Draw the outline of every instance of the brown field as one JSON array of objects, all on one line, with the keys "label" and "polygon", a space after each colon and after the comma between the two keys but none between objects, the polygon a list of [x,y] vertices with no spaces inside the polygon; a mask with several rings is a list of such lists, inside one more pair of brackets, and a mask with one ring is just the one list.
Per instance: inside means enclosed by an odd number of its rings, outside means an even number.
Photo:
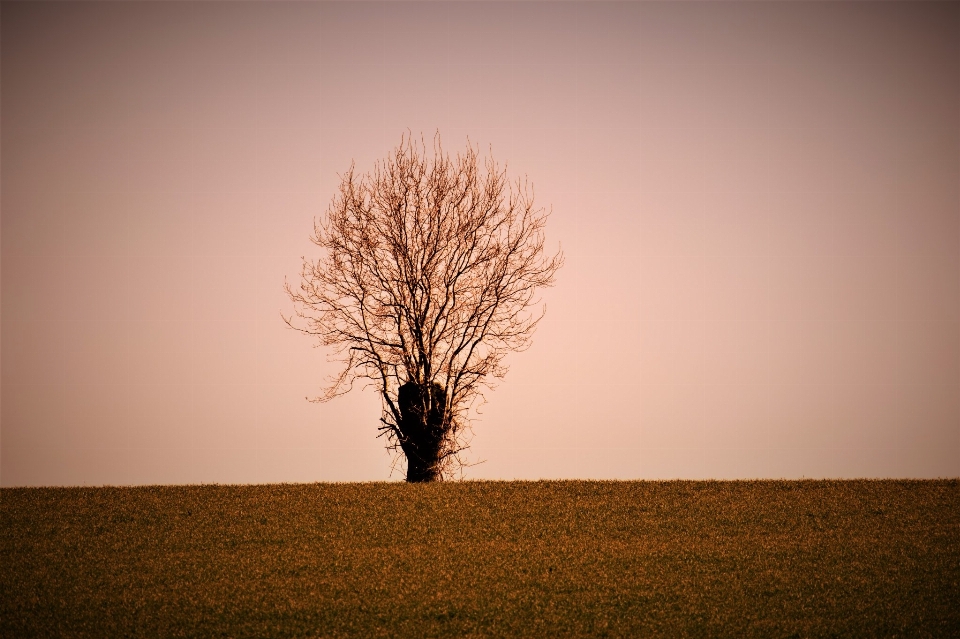
[{"label": "brown field", "polygon": [[851,481],[627,482],[472,482],[413,485],[399,483],[103,488],[7,488],[0,491],[0,637],[565,637],[719,637],[958,637],[960,628],[960,481]]}]

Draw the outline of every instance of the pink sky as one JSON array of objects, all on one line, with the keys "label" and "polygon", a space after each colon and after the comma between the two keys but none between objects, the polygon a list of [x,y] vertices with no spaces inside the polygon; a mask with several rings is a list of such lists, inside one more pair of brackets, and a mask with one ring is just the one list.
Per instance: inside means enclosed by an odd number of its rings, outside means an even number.
[{"label": "pink sky", "polygon": [[282,288],[285,277],[297,282],[301,257],[315,250],[307,238],[352,160],[365,172],[410,130],[429,137],[437,130],[451,152],[471,141],[535,183],[538,202],[553,209],[547,241],[567,254],[556,286],[543,294],[549,309],[529,351],[508,358],[511,371],[475,418],[469,478],[574,478],[935,477],[960,475],[960,6],[956,3],[385,3],[3,3],[2,8],[2,372],[1,485],[400,480],[376,435],[379,401],[370,389],[321,405],[305,402],[336,367],[280,319],[293,309]]}]

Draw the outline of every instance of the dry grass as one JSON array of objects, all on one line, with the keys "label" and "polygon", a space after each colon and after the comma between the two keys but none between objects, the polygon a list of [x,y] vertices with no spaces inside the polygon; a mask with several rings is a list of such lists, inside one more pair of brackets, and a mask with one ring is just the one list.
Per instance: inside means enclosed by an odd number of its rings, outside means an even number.
[{"label": "dry grass", "polygon": [[381,484],[0,489],[0,634],[5,637],[176,637],[394,636],[398,637],[723,636],[735,637],[836,636],[960,636],[960,480],[936,481],[562,482],[470,482],[427,485]]}]

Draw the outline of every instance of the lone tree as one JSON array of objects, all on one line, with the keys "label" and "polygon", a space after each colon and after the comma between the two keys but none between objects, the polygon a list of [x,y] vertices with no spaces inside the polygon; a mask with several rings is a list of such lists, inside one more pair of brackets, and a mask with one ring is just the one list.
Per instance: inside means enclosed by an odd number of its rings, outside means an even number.
[{"label": "lone tree", "polygon": [[504,358],[507,352],[525,350],[546,307],[535,313],[537,289],[551,285],[563,261],[562,252],[545,256],[543,230],[549,213],[534,207],[532,189],[525,180],[509,181],[504,170],[488,157],[480,168],[477,153],[468,143],[466,152],[451,159],[435,137],[433,157],[427,157],[425,144],[406,136],[385,161],[378,162],[371,173],[359,176],[352,165],[344,176],[323,220],[314,223],[313,243],[325,250],[316,261],[304,257],[300,287],[284,286],[295,306],[295,315],[285,319],[288,325],[332,347],[343,368],[316,401],[327,401],[350,390],[358,378],[370,380],[382,398],[381,435],[388,437],[388,448],[405,455],[409,483],[441,480],[463,466],[460,454],[466,447],[467,412],[493,379],[505,376]]}]

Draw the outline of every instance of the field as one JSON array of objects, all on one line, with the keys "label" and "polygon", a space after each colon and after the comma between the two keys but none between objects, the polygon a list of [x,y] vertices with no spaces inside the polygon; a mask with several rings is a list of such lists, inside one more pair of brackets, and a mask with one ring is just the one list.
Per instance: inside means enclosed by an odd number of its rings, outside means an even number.
[{"label": "field", "polygon": [[0,637],[379,637],[662,637],[960,636],[960,480],[932,481],[565,482],[472,482],[414,485],[402,483],[1,489],[0,497]]}]

